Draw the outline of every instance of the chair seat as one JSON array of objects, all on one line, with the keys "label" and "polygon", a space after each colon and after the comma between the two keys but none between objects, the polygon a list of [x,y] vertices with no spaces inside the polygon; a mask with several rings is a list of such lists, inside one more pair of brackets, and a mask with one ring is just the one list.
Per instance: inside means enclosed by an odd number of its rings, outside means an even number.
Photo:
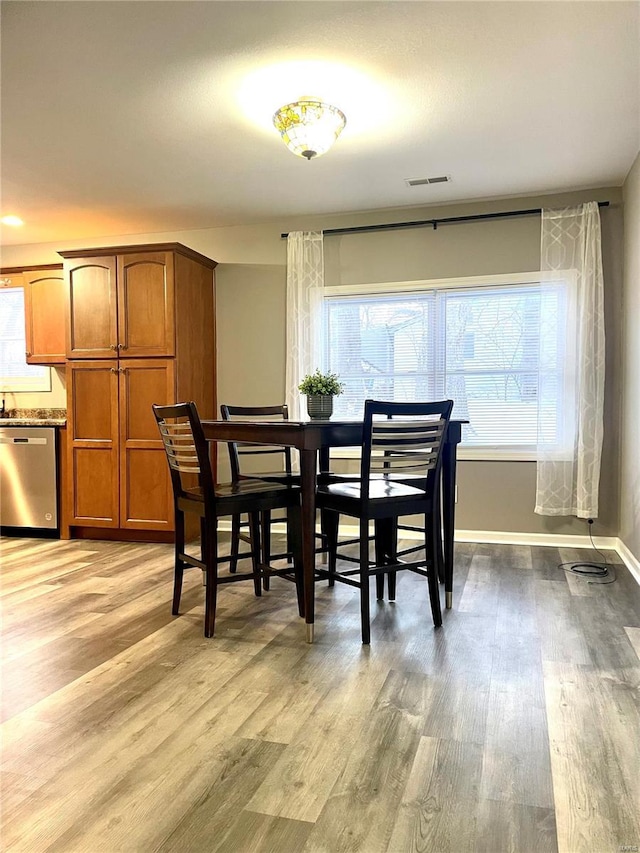
[{"label": "chair seat", "polygon": [[279,472],[256,472],[249,475],[240,475],[240,480],[249,479],[258,479],[267,482],[271,482],[280,483],[287,486],[296,485],[300,485],[301,479],[299,474],[290,474],[281,471]]},{"label": "chair seat", "polygon": [[215,485],[216,494],[220,497],[251,495],[259,495],[280,494],[288,490],[288,486],[274,481],[271,482],[260,479],[243,479],[235,482],[220,484]]},{"label": "chair seat", "polygon": [[[266,497],[273,495],[281,496],[283,492],[287,491],[288,487],[282,484],[254,479],[247,479],[232,483],[216,484],[215,489],[217,498],[228,498],[249,496]],[[181,497],[185,501],[204,502],[203,490],[199,487],[185,489]]]},{"label": "chair seat", "polygon": [[[383,477],[370,480],[369,491],[369,500],[389,500],[424,497],[424,490],[387,477]],[[337,497],[360,499],[361,495],[361,482],[357,480],[342,482],[332,483],[318,487],[318,495],[327,494]]]}]

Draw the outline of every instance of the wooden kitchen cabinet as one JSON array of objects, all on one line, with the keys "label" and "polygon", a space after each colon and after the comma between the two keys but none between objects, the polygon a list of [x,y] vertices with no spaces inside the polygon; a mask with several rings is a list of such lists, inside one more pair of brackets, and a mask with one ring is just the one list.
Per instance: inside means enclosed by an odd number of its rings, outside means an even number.
[{"label": "wooden kitchen cabinet", "polygon": [[175,252],[147,250],[100,256],[69,257],[69,253],[63,253],[68,284],[67,327],[67,341],[66,350],[68,358],[112,358],[116,355],[127,357],[173,356],[175,352]]},{"label": "wooden kitchen cabinet", "polygon": [[203,419],[216,417],[215,378],[214,261],[176,243],[157,246],[127,247],[63,253],[67,278],[67,414],[69,435],[67,449],[69,523],[72,535],[91,536],[110,534],[110,538],[147,538],[150,531],[170,533],[174,528],[173,499],[166,457],[151,407],[153,403],[165,404],[194,399]]},{"label": "wooden kitchen cabinet", "polygon": [[45,265],[28,269],[10,269],[0,271],[0,287],[22,287],[24,291],[25,305],[25,336],[26,362],[30,364],[41,364],[50,365],[61,364],[66,361],[65,327],[66,307],[66,286],[62,265]]},{"label": "wooden kitchen cabinet", "polygon": [[66,362],[65,327],[66,305],[66,289],[63,269],[55,270],[28,270],[23,272],[23,284],[25,293],[26,361],[30,364],[60,364]]},{"label": "wooden kitchen cabinet", "polygon": [[69,434],[67,463],[70,476],[71,502],[71,525],[133,529],[172,530],[173,526],[172,495],[164,449],[151,408],[153,403],[166,404],[175,400],[175,363],[171,359],[137,360],[76,360],[67,364],[68,409],[67,414]]}]

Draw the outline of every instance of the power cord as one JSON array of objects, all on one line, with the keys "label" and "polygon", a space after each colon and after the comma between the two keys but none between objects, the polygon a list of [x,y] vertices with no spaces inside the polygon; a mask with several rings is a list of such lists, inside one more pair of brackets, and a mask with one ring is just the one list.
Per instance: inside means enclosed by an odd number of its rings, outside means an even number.
[{"label": "power cord", "polygon": [[587,584],[608,584],[616,581],[616,576],[613,567],[608,564],[606,556],[595,546],[592,535],[591,530],[594,520],[590,518],[587,520],[588,524],[589,536],[592,548],[603,558],[603,562],[579,562],[575,563],[569,562],[565,562],[558,565],[558,568],[588,578],[595,578],[592,580],[587,580]]}]

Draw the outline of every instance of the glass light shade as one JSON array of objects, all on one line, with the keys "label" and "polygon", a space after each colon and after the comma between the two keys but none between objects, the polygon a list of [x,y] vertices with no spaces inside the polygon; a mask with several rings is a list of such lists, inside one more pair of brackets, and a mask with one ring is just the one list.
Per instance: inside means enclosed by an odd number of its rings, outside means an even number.
[{"label": "glass light shade", "polygon": [[10,226],[15,227],[19,227],[24,224],[23,220],[19,217],[15,215],[7,215],[2,217],[0,221],[4,224]]},{"label": "glass light shade", "polygon": [[309,160],[326,152],[333,144],[346,124],[346,119],[343,113],[335,107],[315,99],[304,99],[279,108],[273,118],[274,124],[288,148],[295,154]]}]

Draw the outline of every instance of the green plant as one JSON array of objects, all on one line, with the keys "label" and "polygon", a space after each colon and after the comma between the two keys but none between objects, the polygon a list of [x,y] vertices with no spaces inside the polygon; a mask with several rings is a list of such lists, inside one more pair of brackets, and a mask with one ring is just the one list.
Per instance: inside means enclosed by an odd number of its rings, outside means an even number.
[{"label": "green plant", "polygon": [[331,373],[321,373],[319,369],[316,369],[315,373],[306,375],[298,387],[301,393],[308,395],[317,395],[332,396],[341,394],[344,388],[344,384],[340,382],[337,374]]}]

